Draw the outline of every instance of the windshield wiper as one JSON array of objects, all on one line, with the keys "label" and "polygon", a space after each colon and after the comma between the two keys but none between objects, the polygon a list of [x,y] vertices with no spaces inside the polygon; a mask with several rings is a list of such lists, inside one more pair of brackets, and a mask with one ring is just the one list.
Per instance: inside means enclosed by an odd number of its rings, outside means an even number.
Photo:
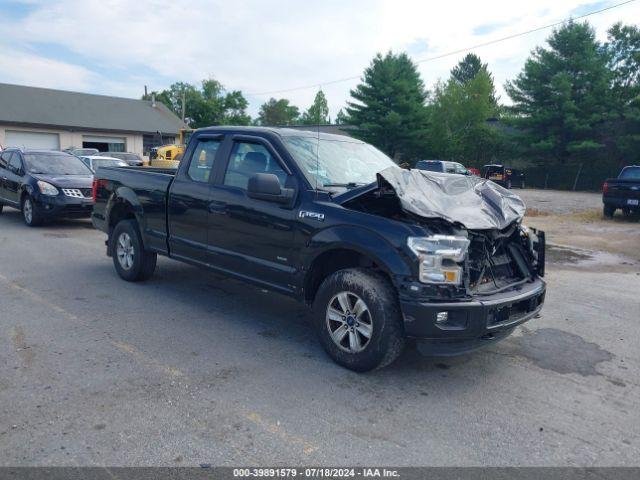
[{"label": "windshield wiper", "polygon": [[325,187],[341,187],[350,189],[365,185],[367,185],[367,183],[361,182],[358,183],[354,182],[350,182],[346,183],[326,183],[322,185]]}]

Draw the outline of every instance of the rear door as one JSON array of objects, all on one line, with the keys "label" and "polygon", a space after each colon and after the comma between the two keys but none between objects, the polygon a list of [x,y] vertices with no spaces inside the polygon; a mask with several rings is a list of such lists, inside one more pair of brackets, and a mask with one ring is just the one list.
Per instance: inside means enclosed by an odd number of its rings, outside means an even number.
[{"label": "rear door", "polygon": [[220,165],[219,153],[224,139],[221,135],[200,135],[197,140],[191,143],[185,155],[184,159],[188,164],[179,169],[170,189],[168,201],[168,216],[169,244],[171,256],[194,263],[208,265],[207,243],[209,215],[210,186],[219,173]]},{"label": "rear door", "polygon": [[20,153],[16,151],[13,151],[9,159],[7,168],[4,172],[3,176],[4,186],[4,191],[3,195],[8,203],[15,205],[19,205],[20,199],[20,187],[24,173],[23,164]]},{"label": "rear door", "polygon": [[264,138],[236,134],[231,141],[226,159],[224,172],[220,181],[211,186],[209,232],[209,263],[219,268],[284,291],[292,291],[291,276],[295,271],[293,246],[295,210],[289,206],[252,198],[247,195],[247,182],[255,173],[271,173],[277,175],[282,188],[296,188],[296,181],[288,167],[271,144]]},{"label": "rear door", "polygon": [[5,181],[7,178],[7,171],[8,163],[9,159],[12,154],[12,152],[5,151],[0,153],[0,201],[4,200],[6,196],[5,189]]}]

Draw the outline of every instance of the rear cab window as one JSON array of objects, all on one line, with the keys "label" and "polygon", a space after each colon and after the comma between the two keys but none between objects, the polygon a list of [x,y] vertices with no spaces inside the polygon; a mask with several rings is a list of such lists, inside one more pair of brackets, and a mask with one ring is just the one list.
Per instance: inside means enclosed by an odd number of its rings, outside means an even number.
[{"label": "rear cab window", "polygon": [[640,180],[640,167],[634,167],[636,166],[632,167],[628,167],[624,168],[620,174],[619,178],[622,179]]},{"label": "rear cab window", "polygon": [[208,183],[210,180],[214,165],[216,156],[222,140],[218,139],[203,138],[198,140],[198,143],[193,152],[187,174],[194,181],[204,183]]},{"label": "rear cab window", "polygon": [[438,161],[419,161],[416,165],[417,168],[423,170],[438,172],[443,172],[443,167],[442,162]]}]

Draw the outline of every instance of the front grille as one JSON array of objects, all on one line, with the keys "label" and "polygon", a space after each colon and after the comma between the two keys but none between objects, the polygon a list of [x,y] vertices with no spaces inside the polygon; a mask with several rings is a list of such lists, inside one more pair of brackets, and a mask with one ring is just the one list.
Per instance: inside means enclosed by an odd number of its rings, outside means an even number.
[{"label": "front grille", "polygon": [[520,283],[530,276],[529,268],[521,247],[518,243],[519,235],[517,231],[510,235],[496,238],[481,234],[471,235],[471,243],[469,249],[469,258],[468,262],[469,272],[469,287],[472,292],[482,294],[492,293],[507,288],[512,285]]},{"label": "front grille", "polygon": [[91,198],[92,196],[92,189],[62,189],[63,194],[68,197],[84,199],[85,198]]}]

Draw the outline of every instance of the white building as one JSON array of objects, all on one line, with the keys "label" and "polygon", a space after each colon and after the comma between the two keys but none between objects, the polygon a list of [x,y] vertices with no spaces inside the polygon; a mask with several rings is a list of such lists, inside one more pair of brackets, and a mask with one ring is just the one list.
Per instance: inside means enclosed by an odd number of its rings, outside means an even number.
[{"label": "white building", "polygon": [[0,146],[46,149],[64,149],[70,147],[96,148],[101,151],[125,151],[147,156],[151,147],[173,142],[180,129],[187,126],[162,103],[126,98],[105,96],[0,83]]}]

